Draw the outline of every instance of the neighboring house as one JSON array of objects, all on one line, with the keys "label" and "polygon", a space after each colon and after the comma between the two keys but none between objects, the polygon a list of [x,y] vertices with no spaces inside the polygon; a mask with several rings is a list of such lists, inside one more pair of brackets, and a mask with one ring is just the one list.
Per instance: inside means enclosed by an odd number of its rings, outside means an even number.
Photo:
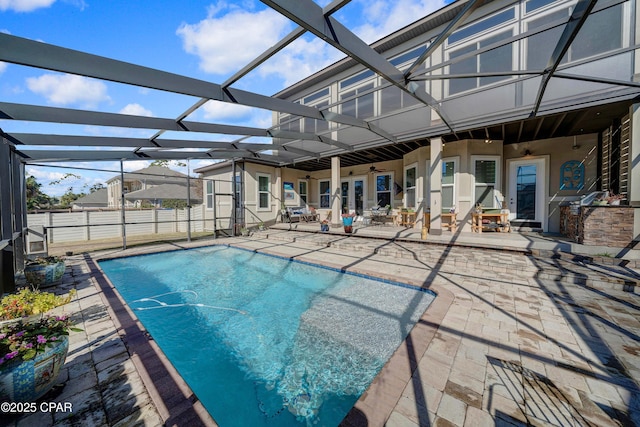
[{"label": "neighboring house", "polygon": [[[142,190],[145,190],[162,185],[171,184],[184,187],[184,197],[186,200],[187,175],[162,166],[151,166],[134,172],[124,173],[124,191],[125,195]],[[107,181],[108,199],[108,208],[121,208],[121,183],[121,177],[117,176]],[[133,199],[129,197],[125,197],[125,207],[139,207],[146,198]]]},{"label": "neighboring house", "polygon": [[[135,202],[145,201],[154,207],[159,208],[163,208],[163,201],[170,200],[176,200],[187,201],[187,186],[176,184],[160,184],[155,186],[140,190],[135,191],[125,194],[125,200]],[[200,186],[192,187],[190,193],[190,200],[191,206],[202,203],[202,192]],[[197,184],[198,180],[193,180],[192,183]]]},{"label": "neighboring house", "polygon": [[108,207],[108,192],[107,188],[101,188],[89,194],[79,198],[75,201],[72,206],[72,210],[93,210],[104,209]]},{"label": "neighboring house", "polygon": [[[430,212],[431,232],[440,233],[440,212],[457,211],[462,231],[471,231],[471,215],[478,204],[485,209],[509,209],[511,221],[550,233],[561,231],[560,205],[600,189],[628,194],[633,179],[640,181],[640,175],[630,173],[630,134],[634,121],[628,118],[638,88],[607,85],[607,81],[629,82],[629,76],[634,76],[633,43],[637,17],[626,3],[617,3],[591,14],[575,39],[562,34],[576,1],[523,0],[515,2],[491,2],[478,7],[463,25],[441,39],[437,38],[466,3],[455,2],[379,41],[371,46],[402,72],[411,70],[415,77],[410,84],[433,97],[431,109],[387,82],[384,78],[349,57],[280,92],[275,96],[329,113],[345,114],[392,132],[396,139],[385,146],[379,146],[379,137],[353,127],[281,113],[274,114],[275,133],[291,131],[322,135],[326,140],[316,141],[275,139],[293,152],[309,153],[306,158],[287,165],[267,165],[251,160],[230,161],[195,170],[205,179],[204,198],[208,214],[230,218],[234,214],[230,200],[232,177],[237,183],[236,223],[252,224],[276,220],[282,206],[312,205],[336,224],[343,207],[359,215],[376,206],[415,209],[418,214],[415,227],[424,226],[422,213]],[[556,61],[560,73],[546,84],[540,77],[528,77],[527,72],[543,69]],[[331,155],[332,146],[358,146],[356,151]],[[468,130],[457,133],[447,122]],[[426,52],[426,61],[413,65]]]}]

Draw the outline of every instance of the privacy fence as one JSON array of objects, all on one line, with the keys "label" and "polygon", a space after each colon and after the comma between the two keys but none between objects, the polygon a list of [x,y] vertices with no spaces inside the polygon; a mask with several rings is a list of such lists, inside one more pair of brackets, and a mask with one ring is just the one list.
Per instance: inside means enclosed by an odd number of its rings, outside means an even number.
[{"label": "privacy fence", "polygon": [[[97,240],[123,237],[122,211],[118,210],[108,211],[51,212],[27,214],[27,224],[30,229],[45,229],[48,243],[56,243]],[[205,219],[205,209],[203,205],[190,208],[190,219],[186,209],[166,209],[126,210],[124,217],[125,232],[127,236],[178,233],[182,232],[186,233],[189,228],[191,232],[200,232],[213,231],[213,218]]]}]

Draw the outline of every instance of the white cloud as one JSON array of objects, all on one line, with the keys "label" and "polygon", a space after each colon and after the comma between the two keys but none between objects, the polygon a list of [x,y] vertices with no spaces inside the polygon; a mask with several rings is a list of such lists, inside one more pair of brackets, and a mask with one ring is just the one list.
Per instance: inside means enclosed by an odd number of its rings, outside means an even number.
[{"label": "white cloud", "polygon": [[227,120],[236,121],[245,120],[251,117],[253,112],[253,108],[241,105],[237,105],[231,103],[209,100],[202,108],[206,119],[221,121],[222,120],[229,121]]},{"label": "white cloud", "polygon": [[3,62],[0,61],[0,74],[1,74],[5,71],[7,67],[7,63]]},{"label": "white cloud", "polygon": [[53,172],[38,168],[34,167],[27,167],[26,171],[26,175],[30,175],[34,177],[38,182],[43,183],[49,183],[50,181],[61,180],[65,175],[65,173],[59,172]]},{"label": "white cloud", "polygon": [[44,96],[49,103],[59,105],[80,104],[86,108],[95,107],[98,103],[111,100],[107,93],[107,88],[105,84],[99,81],[85,77],[75,75],[67,74],[60,75],[56,74],[45,74],[41,76],[27,79],[27,87],[34,93]]},{"label": "white cloud", "polygon": [[237,71],[283,37],[292,27],[290,21],[280,14],[270,9],[254,12],[243,10],[220,1],[215,6],[210,8],[207,18],[195,24],[188,24],[184,23],[178,28],[177,33],[183,40],[184,49],[189,53],[197,55],[200,59],[200,68],[206,72],[216,74],[225,74]]},{"label": "white cloud", "polygon": [[121,114],[135,115],[139,116],[154,117],[153,113],[139,104],[135,103],[126,105],[123,109],[119,110]]},{"label": "white cloud", "polygon": [[445,6],[446,2],[442,0],[402,0],[391,2],[384,0],[369,1],[359,0],[357,1],[362,4],[362,13],[365,23],[352,30],[367,43],[371,43],[435,11]]},{"label": "white cloud", "polygon": [[30,12],[37,9],[42,8],[50,7],[56,0],[0,0],[0,10],[4,11],[11,10],[17,12]]},{"label": "white cloud", "polygon": [[263,77],[267,77],[271,75],[276,75],[284,79],[284,85],[289,86],[301,80],[344,57],[345,55],[325,42],[314,37],[310,39],[306,38],[301,38],[292,43],[275,56],[271,60],[264,63],[258,70]]}]

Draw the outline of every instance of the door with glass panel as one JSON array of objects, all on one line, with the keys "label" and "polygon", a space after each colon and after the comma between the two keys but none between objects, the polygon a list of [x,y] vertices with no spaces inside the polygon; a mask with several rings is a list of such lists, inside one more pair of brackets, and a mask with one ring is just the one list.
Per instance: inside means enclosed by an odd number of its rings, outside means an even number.
[{"label": "door with glass panel", "polygon": [[544,224],[546,188],[545,159],[528,159],[526,160],[516,160],[508,162],[509,174],[509,195],[508,204],[512,220],[517,220],[540,223],[540,227]]},{"label": "door with glass panel", "polygon": [[366,177],[353,177],[348,179],[343,179],[341,183],[341,209],[348,209],[349,212],[358,215],[362,215],[365,208],[365,201]]}]

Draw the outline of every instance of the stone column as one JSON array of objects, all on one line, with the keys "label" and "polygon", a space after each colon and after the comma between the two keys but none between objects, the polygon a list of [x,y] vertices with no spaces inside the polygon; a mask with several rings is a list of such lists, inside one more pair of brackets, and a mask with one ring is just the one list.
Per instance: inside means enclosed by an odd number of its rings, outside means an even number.
[{"label": "stone column", "polygon": [[430,160],[428,173],[430,177],[429,181],[430,189],[430,211],[431,215],[430,234],[437,235],[442,234],[441,218],[442,208],[442,196],[441,192],[442,186],[442,153],[443,145],[441,137],[431,138],[430,145]]},{"label": "stone column", "polygon": [[628,191],[628,200],[630,205],[636,207],[634,210],[634,222],[633,235],[635,241],[639,240],[640,230],[640,163],[634,161],[640,154],[640,104],[633,104],[630,108],[630,141],[629,152]]}]

